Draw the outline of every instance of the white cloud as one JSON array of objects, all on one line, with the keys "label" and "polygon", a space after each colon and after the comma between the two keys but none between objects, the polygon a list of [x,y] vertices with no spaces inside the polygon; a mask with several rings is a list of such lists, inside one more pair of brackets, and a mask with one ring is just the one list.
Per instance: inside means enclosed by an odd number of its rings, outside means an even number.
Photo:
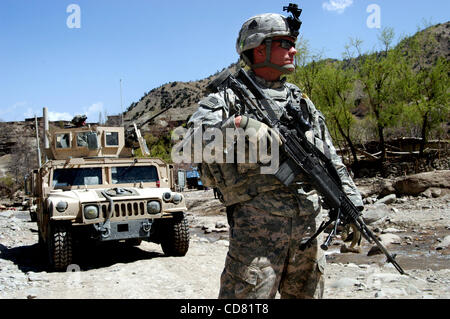
[{"label": "white cloud", "polygon": [[322,6],[324,10],[331,11],[335,11],[339,14],[343,13],[347,7],[348,7],[353,4],[353,0],[328,0],[327,2],[323,2]]},{"label": "white cloud", "polygon": [[[67,121],[71,121],[75,115],[79,115],[83,114],[87,116],[89,122],[97,122],[99,119],[99,113],[101,112],[103,116],[105,115],[103,102],[96,102],[87,107],[81,108],[78,110],[73,111],[73,113],[65,112],[52,111],[48,110],[48,115],[49,121],[57,121],[62,120]],[[7,120],[16,120],[13,118],[19,117],[17,120],[23,120],[23,118],[33,118],[36,114],[39,118],[43,113],[42,109],[36,110],[29,106],[29,103],[25,101],[20,101],[4,109],[0,109],[0,116],[10,115],[15,113],[12,118]]]},{"label": "white cloud", "polygon": [[49,121],[60,121],[58,120],[70,121],[73,119],[73,115],[70,114],[66,112],[60,113],[62,112],[56,112],[48,111],[48,115]]},{"label": "white cloud", "polygon": [[26,112],[23,114],[25,118],[29,118],[34,117],[35,113],[36,114],[32,109],[33,108],[27,108]]},{"label": "white cloud", "polygon": [[[59,121],[61,120],[68,121],[72,120],[73,117],[74,116],[67,112],[56,112],[48,110],[48,117],[49,121]],[[43,116],[43,110],[41,109],[37,111],[32,109],[33,108],[27,108],[26,112],[22,113],[25,118],[34,118],[35,114],[38,118],[39,117]]]},{"label": "white cloud", "polygon": [[71,121],[74,117],[76,115],[83,115],[83,114],[87,116],[87,121],[90,122],[94,122],[98,121],[99,116],[99,112],[105,113],[103,111],[104,107],[103,102],[97,102],[89,106],[82,109],[74,111],[73,114],[71,114],[67,112],[54,112],[50,111],[48,112],[49,120],[52,121],[56,121],[60,120]]},{"label": "white cloud", "polygon": [[94,122],[98,121],[100,111],[104,116],[104,107],[103,102],[96,102],[98,103],[94,103],[88,107],[84,109],[84,113],[87,117],[87,121],[90,122]]}]

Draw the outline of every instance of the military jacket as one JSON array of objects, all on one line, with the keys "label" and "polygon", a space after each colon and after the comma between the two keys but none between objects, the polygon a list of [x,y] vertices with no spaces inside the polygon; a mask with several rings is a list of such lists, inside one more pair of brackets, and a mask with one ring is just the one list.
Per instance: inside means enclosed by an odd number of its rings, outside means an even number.
[{"label": "military jacket", "polygon": [[[300,205],[303,211],[312,210],[317,211],[318,196],[314,189],[301,174],[297,178],[289,187],[284,186],[273,174],[261,174],[261,163],[210,163],[203,162],[199,166],[202,181],[206,186],[218,187],[222,194],[226,206],[244,202],[252,201],[262,209],[271,211],[275,214],[284,215],[291,215],[299,212],[295,209],[290,210],[285,207],[296,207]],[[278,107],[274,112],[279,118],[283,112],[288,102],[300,105],[305,119],[310,123],[312,129],[306,133],[307,138],[321,150],[327,157],[331,159],[342,181],[343,189],[356,206],[363,206],[361,196],[341,159],[337,154],[325,123],[325,118],[312,102],[298,87],[283,80],[273,82],[269,82],[255,75],[250,70],[249,74],[267,95],[275,101]],[[198,110],[192,115],[187,126],[192,129],[201,127],[205,131],[209,128],[223,128],[225,123],[236,114],[249,116],[241,107],[238,99],[232,91],[229,89],[222,92],[210,94],[200,101]],[[203,143],[209,143],[206,138]]]}]

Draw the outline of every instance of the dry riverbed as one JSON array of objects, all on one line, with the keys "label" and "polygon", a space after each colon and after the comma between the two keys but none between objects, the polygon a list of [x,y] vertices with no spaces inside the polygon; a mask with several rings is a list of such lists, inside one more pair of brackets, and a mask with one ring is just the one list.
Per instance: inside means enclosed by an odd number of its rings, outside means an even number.
[{"label": "dry riverbed", "polygon": [[[189,251],[185,257],[165,257],[159,245],[146,242],[137,247],[128,247],[122,243],[94,246],[84,251],[67,273],[48,272],[45,265],[45,258],[37,247],[37,224],[31,222],[27,211],[0,210],[0,298],[37,299],[55,298],[60,299],[113,299],[147,298],[162,299],[217,299],[220,277],[228,247],[228,229],[224,207],[213,196],[212,190],[185,192],[189,208],[188,218],[191,229],[191,238]],[[445,195],[437,198],[409,197],[394,198],[383,206],[385,215],[368,225],[378,236],[382,237],[390,252],[397,254],[396,259],[409,275],[400,275],[392,265],[386,264],[384,255],[366,256],[373,245],[363,241],[361,253],[340,253],[341,240],[336,240],[327,252],[326,284],[325,299],[374,299],[378,298],[397,299],[448,299],[450,295],[450,195]]]}]

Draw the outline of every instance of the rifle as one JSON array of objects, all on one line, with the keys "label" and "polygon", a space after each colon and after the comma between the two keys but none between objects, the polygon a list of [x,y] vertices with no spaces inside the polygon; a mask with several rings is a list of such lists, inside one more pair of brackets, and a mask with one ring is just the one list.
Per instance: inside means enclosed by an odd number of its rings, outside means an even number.
[{"label": "rifle", "polygon": [[374,242],[386,256],[388,262],[392,263],[401,274],[405,274],[405,272],[362,220],[359,209],[355,206],[343,190],[338,174],[331,161],[311,143],[307,139],[304,132],[309,128],[309,124],[302,117],[296,107],[288,104],[286,110],[289,116],[278,119],[273,110],[275,104],[243,69],[239,69],[234,76],[227,69],[210,83],[207,89],[213,92],[230,89],[235,93],[246,112],[253,115],[259,121],[267,125],[278,133],[281,141],[281,151],[288,158],[279,167],[274,176],[287,187],[299,173],[304,173],[321,196],[325,205],[329,210],[329,219],[321,224],[315,234],[299,247],[303,250],[312,245],[313,240],[330,225],[334,222],[334,226],[324,243],[320,246],[322,250],[327,250],[337,232],[338,224],[353,224],[365,239],[370,243]]}]

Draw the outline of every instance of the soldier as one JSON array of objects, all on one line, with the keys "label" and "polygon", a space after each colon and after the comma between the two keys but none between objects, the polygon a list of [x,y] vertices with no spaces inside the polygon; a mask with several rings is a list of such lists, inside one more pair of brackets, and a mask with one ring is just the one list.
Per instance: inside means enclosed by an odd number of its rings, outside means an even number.
[{"label": "soldier", "polygon": [[[213,187],[217,187],[223,196],[222,200],[227,208],[227,215],[230,226],[230,244],[221,278],[219,298],[274,298],[278,290],[282,298],[321,298],[323,294],[325,258],[318,246],[319,239],[309,248],[301,251],[298,245],[316,231],[321,219],[321,208],[318,194],[301,174],[287,188],[272,175],[260,173],[261,163],[233,163],[203,162],[200,167],[204,184]],[[237,52],[250,68],[249,74],[264,91],[276,102],[279,109],[274,111],[280,117],[289,102],[300,106],[312,128],[308,135],[312,142],[331,158],[340,176],[346,193],[359,208],[363,205],[359,192],[334,148],[323,116],[305,94],[296,86],[285,81],[281,76],[294,71],[295,44],[299,27],[293,27],[288,18],[278,14],[263,14],[252,17],[244,23],[239,33],[236,45]],[[194,113],[189,122],[189,127],[216,128],[223,129],[230,126],[223,123],[234,123],[234,128],[241,128],[248,132],[257,132],[259,138],[263,138],[260,132],[271,132],[265,124],[254,119],[248,114],[235,114],[239,108],[239,101],[230,89],[223,92],[211,94],[200,101],[198,110]]]}]

